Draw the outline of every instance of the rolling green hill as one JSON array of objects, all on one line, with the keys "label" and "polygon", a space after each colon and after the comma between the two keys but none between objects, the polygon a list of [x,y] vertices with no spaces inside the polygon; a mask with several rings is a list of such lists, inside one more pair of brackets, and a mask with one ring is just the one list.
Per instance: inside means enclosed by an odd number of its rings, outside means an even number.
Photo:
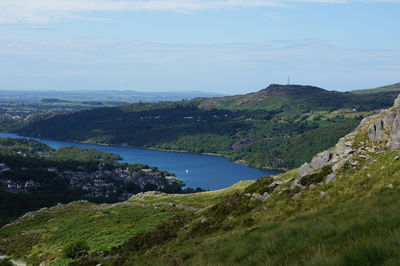
[{"label": "rolling green hill", "polygon": [[64,114],[50,115],[46,114],[14,126],[0,124],[0,129],[9,129],[22,135],[91,143],[126,144],[131,146],[198,153],[213,153],[228,157],[231,161],[238,161],[258,168],[289,169],[298,166],[310,159],[312,155],[333,145],[342,136],[354,129],[362,117],[382,108],[389,107],[394,99],[393,95],[356,95],[349,93],[334,92],[311,86],[291,85],[278,85],[274,84],[258,92],[243,95],[209,98],[198,98],[188,101],[151,103],[137,103],[116,107],[93,109]]},{"label": "rolling green hill", "polygon": [[184,195],[171,195],[152,193],[139,194],[119,205],[96,205],[84,202],[77,202],[36,212],[0,229],[0,236],[3,240],[0,245],[2,252],[16,259],[23,260],[33,265],[51,262],[56,265],[262,265],[400,265],[400,214],[398,210],[400,199],[400,96],[392,108],[367,118],[352,132],[344,137],[332,148],[314,156],[310,162],[304,164],[299,168],[274,177],[267,176],[255,181],[242,182],[224,190]]},{"label": "rolling green hill", "polygon": [[380,93],[399,92],[400,90],[400,83],[396,83],[396,84],[389,85],[376,88],[361,90],[353,90],[349,92],[355,94],[361,95],[359,94],[371,94]]}]

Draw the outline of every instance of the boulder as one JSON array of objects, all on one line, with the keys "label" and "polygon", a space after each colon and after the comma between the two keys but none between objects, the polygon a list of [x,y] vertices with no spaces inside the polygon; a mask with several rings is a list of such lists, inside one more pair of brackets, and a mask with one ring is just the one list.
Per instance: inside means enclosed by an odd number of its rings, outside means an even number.
[{"label": "boulder", "polygon": [[346,147],[344,143],[345,143],[345,142],[344,138],[341,138],[335,146],[335,150],[336,154],[340,155],[339,156],[343,154],[345,150]]},{"label": "boulder", "polygon": [[[397,115],[395,119],[394,120],[390,134],[390,135],[392,142],[392,150],[395,150],[400,148],[400,110],[396,110]],[[396,100],[400,98],[398,96],[398,98]]]},{"label": "boulder", "polygon": [[397,98],[396,98],[394,102],[394,107],[393,105],[394,109],[396,107],[400,107],[400,93]]},{"label": "boulder", "polygon": [[313,172],[313,168],[307,163],[305,163],[299,168],[298,173],[300,177],[302,177],[309,174]]},{"label": "boulder", "polygon": [[332,181],[336,178],[336,174],[334,173],[329,174],[326,178],[325,183],[326,184],[327,184]]},{"label": "boulder", "polygon": [[312,160],[310,164],[310,165],[315,171],[319,170],[324,166],[328,164],[330,159],[331,159],[332,155],[330,151],[325,151],[321,153],[316,155]]}]

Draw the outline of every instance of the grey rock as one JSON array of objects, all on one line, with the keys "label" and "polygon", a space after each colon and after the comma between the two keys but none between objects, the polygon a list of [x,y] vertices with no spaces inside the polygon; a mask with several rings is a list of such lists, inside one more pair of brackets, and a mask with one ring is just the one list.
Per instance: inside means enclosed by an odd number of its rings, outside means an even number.
[{"label": "grey rock", "polygon": [[284,181],[283,180],[283,184],[285,184],[293,180],[294,178],[293,177],[288,179]]},{"label": "grey rock", "polygon": [[357,161],[352,161],[351,164],[353,166],[358,166],[359,164],[359,162]]},{"label": "grey rock", "polygon": [[337,172],[345,163],[347,160],[343,160],[339,161],[338,163],[336,163],[332,166],[332,170],[333,172]]},{"label": "grey rock", "polygon": [[302,177],[309,174],[313,172],[313,168],[307,163],[305,163],[299,168],[298,173],[300,177]]},{"label": "grey rock", "polygon": [[322,191],[321,190],[320,195],[321,197],[325,197],[326,196],[326,192]]},{"label": "grey rock", "polygon": [[[392,150],[395,150],[400,148],[400,110],[396,110],[397,115],[393,123],[391,133],[390,131],[390,135],[392,142]],[[398,96],[398,98],[396,100],[400,98]]]},{"label": "grey rock", "polygon": [[301,192],[299,192],[297,193],[292,196],[292,198],[296,198],[300,196]]},{"label": "grey rock", "polygon": [[334,173],[329,174],[326,178],[325,183],[326,184],[327,184],[332,181],[334,181],[335,177],[336,179],[336,174]]},{"label": "grey rock", "polygon": [[399,156],[395,156],[394,159],[394,160],[398,160],[399,158]]},{"label": "grey rock", "polygon": [[390,189],[394,188],[393,187],[393,185],[392,184],[388,184],[387,188],[388,187]]},{"label": "grey rock", "polygon": [[315,189],[316,187],[316,185],[314,184],[310,184],[309,187],[309,189]]},{"label": "grey rock", "polygon": [[344,138],[341,138],[335,146],[335,152],[339,155],[343,154],[346,147],[344,143],[345,143],[345,142]]},{"label": "grey rock", "polygon": [[268,199],[271,195],[267,192],[263,192],[265,193],[262,195],[264,201]]},{"label": "grey rock", "polygon": [[275,187],[282,184],[284,182],[280,181],[274,181],[267,187]]},{"label": "grey rock", "polygon": [[352,147],[353,145],[353,141],[347,141],[343,144],[348,147]]},{"label": "grey rock", "polygon": [[310,164],[311,168],[312,168],[315,170],[319,170],[324,166],[328,164],[329,160],[330,160],[332,155],[330,151],[325,151],[321,153],[316,155],[312,160]]},{"label": "grey rock", "polygon": [[267,192],[266,192],[262,195],[257,193],[253,193],[252,198],[249,200],[254,200],[258,199],[264,201],[268,199],[271,195]]},{"label": "grey rock", "polygon": [[345,156],[350,154],[355,152],[354,151],[351,147],[346,147],[344,151],[344,154]]},{"label": "grey rock", "polygon": [[397,98],[396,98],[394,102],[394,106],[392,107],[400,107],[400,93]]},{"label": "grey rock", "polygon": [[291,190],[295,188],[297,185],[298,187],[299,182],[299,181],[300,180],[296,179],[291,183],[290,190]]}]

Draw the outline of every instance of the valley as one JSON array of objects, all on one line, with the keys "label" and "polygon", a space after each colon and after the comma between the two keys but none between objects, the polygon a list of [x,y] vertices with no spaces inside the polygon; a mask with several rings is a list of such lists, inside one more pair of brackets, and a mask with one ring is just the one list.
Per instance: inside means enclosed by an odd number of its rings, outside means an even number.
[{"label": "valley", "polygon": [[288,85],[278,85],[274,84],[261,91],[244,95],[209,98],[202,98],[173,102],[145,103],[134,103],[117,107],[109,107],[58,114],[47,114],[36,117],[22,123],[14,123],[10,121],[0,126],[1,131],[13,132],[26,136],[98,144],[128,145],[133,147],[150,148],[174,151],[184,151],[192,153],[211,153],[228,157],[231,161],[244,163],[253,167],[280,170],[285,170],[300,166],[305,161],[309,160],[314,154],[330,147],[342,136],[354,129],[362,118],[390,106],[394,98],[393,94],[356,95],[348,93],[328,91],[312,86]]},{"label": "valley", "polygon": [[353,131],[340,138],[336,145],[314,156],[300,167],[277,176],[266,176],[254,181],[242,181],[226,189],[184,195],[150,192],[140,193],[119,204],[95,204],[84,201],[78,201],[41,210],[21,218],[0,229],[0,235],[3,239],[0,247],[3,253],[33,265],[52,261],[54,265],[203,265],[227,264],[232,265],[255,264],[288,265],[396,265],[400,262],[399,251],[400,218],[398,210],[400,179],[399,138],[400,126],[400,95],[391,108],[365,118]]}]

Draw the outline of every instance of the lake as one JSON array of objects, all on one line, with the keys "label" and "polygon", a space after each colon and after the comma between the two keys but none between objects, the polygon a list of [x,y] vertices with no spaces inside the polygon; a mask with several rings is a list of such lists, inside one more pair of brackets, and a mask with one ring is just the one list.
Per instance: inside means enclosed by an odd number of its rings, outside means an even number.
[{"label": "lake", "polygon": [[[248,167],[244,165],[233,163],[226,158],[216,156],[185,153],[171,152],[125,147],[96,145],[43,139],[33,138],[57,150],[60,146],[74,146],[82,148],[94,148],[98,150],[118,154],[123,158],[123,162],[132,163],[139,163],[157,167],[161,170],[172,172],[189,187],[195,188],[199,187],[209,190],[216,190],[228,187],[242,180],[253,180],[266,175],[275,175],[277,172]],[[15,134],[7,133],[0,133],[0,137],[24,138]]]}]

